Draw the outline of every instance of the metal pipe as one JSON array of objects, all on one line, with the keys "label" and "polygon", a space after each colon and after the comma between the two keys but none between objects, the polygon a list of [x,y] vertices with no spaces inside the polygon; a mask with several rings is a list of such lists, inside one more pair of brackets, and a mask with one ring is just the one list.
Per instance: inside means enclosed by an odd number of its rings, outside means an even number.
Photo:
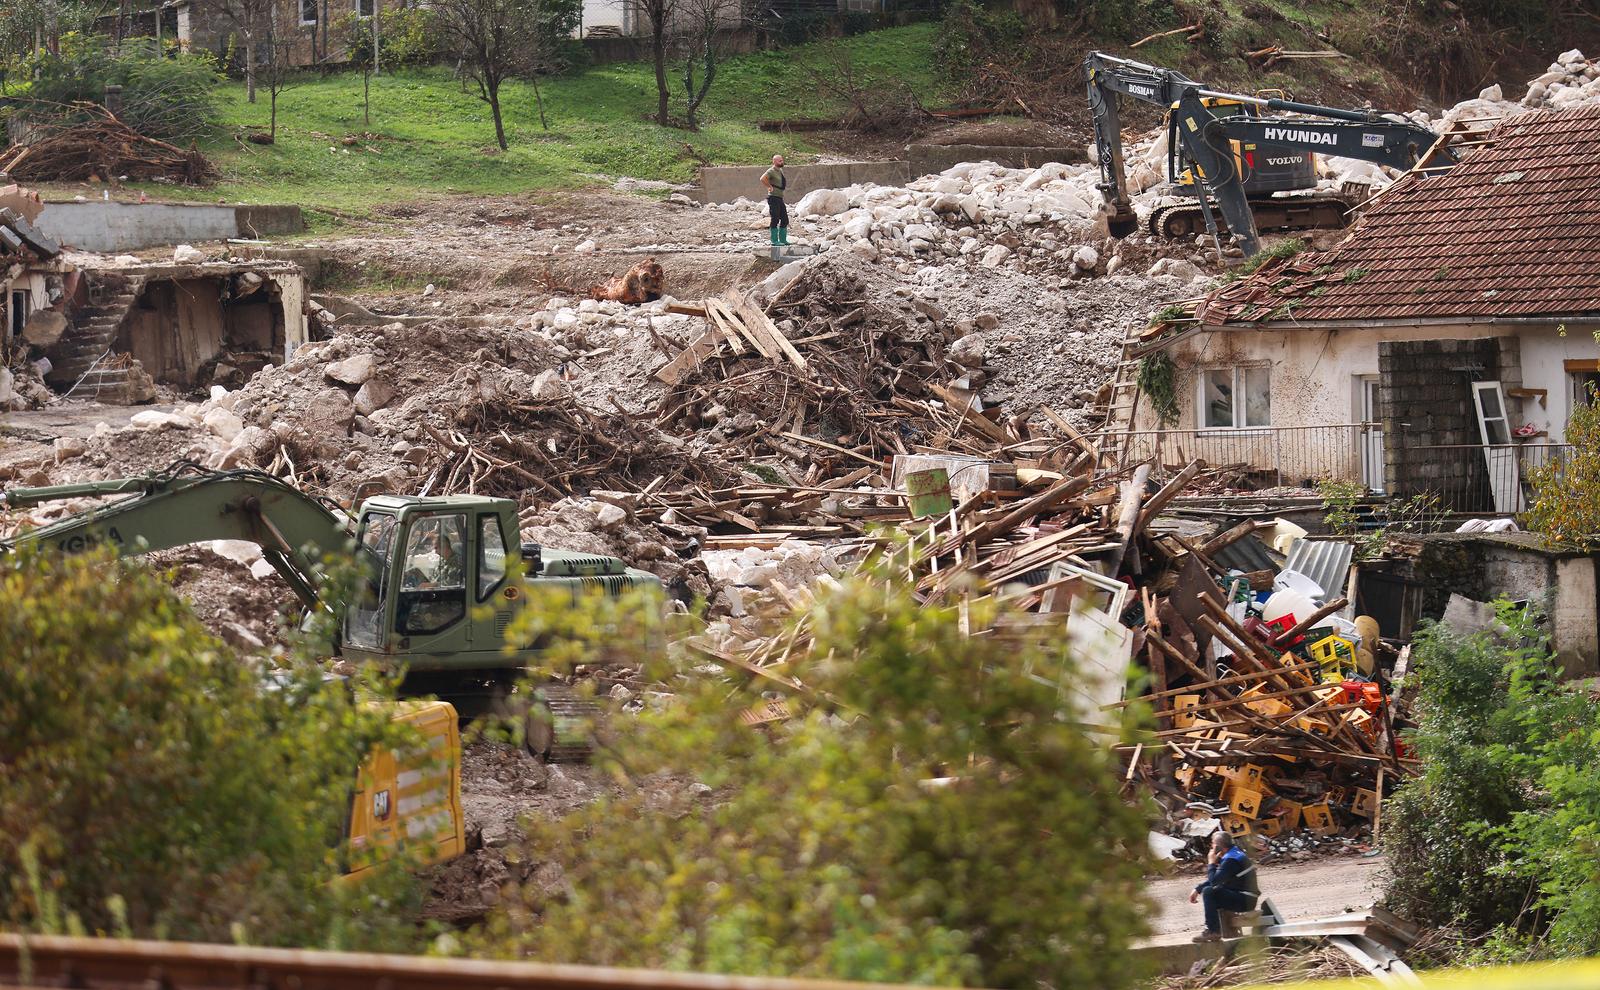
[{"label": "metal pipe", "polygon": [[0,504],[14,508],[31,507],[45,502],[94,495],[109,495],[143,492],[149,480],[137,477],[104,481],[79,483],[45,487],[12,489],[0,493]]}]

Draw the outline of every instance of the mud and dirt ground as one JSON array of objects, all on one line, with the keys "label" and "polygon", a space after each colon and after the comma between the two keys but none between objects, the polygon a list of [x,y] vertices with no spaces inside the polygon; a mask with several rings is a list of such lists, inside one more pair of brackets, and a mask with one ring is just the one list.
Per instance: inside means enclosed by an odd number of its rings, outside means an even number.
[{"label": "mud and dirt ground", "polygon": [[[1286,920],[1303,920],[1330,916],[1370,906],[1381,894],[1380,880],[1386,861],[1380,856],[1351,855],[1334,859],[1258,867],[1263,896],[1270,899]],[[1152,942],[1159,943],[1185,941],[1203,927],[1202,907],[1188,903],[1188,897],[1201,878],[1186,875],[1152,882],[1150,892],[1158,906],[1152,922]]]}]

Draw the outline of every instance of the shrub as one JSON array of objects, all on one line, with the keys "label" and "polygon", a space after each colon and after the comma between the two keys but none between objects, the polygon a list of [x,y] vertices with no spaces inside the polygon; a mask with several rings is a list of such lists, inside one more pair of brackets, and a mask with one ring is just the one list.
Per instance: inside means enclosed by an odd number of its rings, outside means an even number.
[{"label": "shrub", "polygon": [[69,121],[74,116],[70,105],[75,102],[104,103],[106,85],[121,85],[123,107],[119,119],[143,135],[177,143],[189,143],[205,134],[215,119],[214,87],[220,80],[214,57],[207,53],[186,53],[158,49],[153,39],[125,39],[119,53],[113,51],[104,37],[67,34],[62,38],[59,54],[43,50],[24,60],[23,74],[35,77],[26,92],[5,102],[32,119]]},{"label": "shrub", "polygon": [[95,555],[62,558],[27,551],[0,560],[0,644],[0,804],[7,820],[0,832],[0,925],[34,931],[111,930],[136,936],[299,945],[393,945],[404,936],[404,918],[391,915],[408,883],[399,869],[355,890],[336,883],[339,837],[357,769],[375,742],[394,733],[382,708],[357,703],[348,687],[325,680],[316,665],[301,662],[272,674],[240,660],[209,636],[158,575]]},{"label": "shrub", "polygon": [[1384,819],[1383,845],[1389,859],[1389,906],[1422,923],[1458,925],[1474,936],[1499,931],[1503,939],[1548,933],[1573,950],[1594,951],[1600,939],[1592,922],[1600,917],[1600,884],[1593,871],[1600,818],[1600,706],[1560,682],[1560,669],[1537,625],[1537,614],[1501,602],[1496,609],[1501,630],[1464,636],[1436,624],[1419,633],[1413,648],[1420,726],[1412,737],[1425,764],[1422,776],[1395,796]]},{"label": "shrub", "polygon": [[1551,461],[1533,470],[1529,476],[1535,497],[1526,518],[1530,529],[1541,534],[1551,545],[1587,550],[1600,547],[1600,405],[1593,401],[1579,405],[1570,416],[1566,428],[1566,440],[1571,446],[1570,454],[1564,459]]},{"label": "shrub", "polygon": [[[815,640],[781,669],[807,687],[785,699],[793,717],[764,729],[751,729],[737,715],[768,704],[763,684],[706,675],[697,656],[679,663],[670,706],[649,715],[604,765],[636,781],[699,778],[699,788],[641,786],[529,832],[529,851],[562,867],[565,888],[553,899],[535,884],[511,897],[481,936],[480,951],[612,965],[937,983],[1125,987],[1135,979],[1125,948],[1143,931],[1147,816],[1123,801],[1111,751],[1066,717],[1057,684],[1070,683],[1075,669],[1060,640],[1002,620],[1003,637],[967,637],[959,608],[923,606],[894,578],[905,561],[821,594],[805,615]],[[973,614],[970,623],[987,629],[991,615]]]}]

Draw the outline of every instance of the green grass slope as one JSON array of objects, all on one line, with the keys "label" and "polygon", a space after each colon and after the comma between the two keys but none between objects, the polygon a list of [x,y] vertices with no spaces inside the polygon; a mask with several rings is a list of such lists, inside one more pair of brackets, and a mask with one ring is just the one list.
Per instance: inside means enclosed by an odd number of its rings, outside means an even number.
[{"label": "green grass slope", "polygon": [[[489,106],[442,68],[408,70],[372,79],[370,124],[363,120],[362,78],[352,73],[306,77],[279,95],[277,144],[265,146],[244,143],[236,137],[242,130],[265,128],[270,113],[265,92],[248,104],[242,84],[230,82],[220,90],[221,129],[206,149],[225,175],[218,187],[175,194],[253,202],[291,202],[338,213],[365,213],[376,205],[451,193],[509,194],[592,185],[607,175],[688,182],[699,163],[760,163],[773,153],[811,150],[795,139],[759,132],[756,120],[834,114],[844,109],[821,94],[803,66],[816,58],[810,46],[739,56],[724,63],[702,113],[705,123],[698,132],[656,126],[645,117],[656,105],[653,72],[647,63],[600,66],[541,85],[551,130],[540,129],[532,87],[517,81],[502,88],[502,104],[511,149],[502,153],[495,145]],[[936,25],[922,24],[867,33],[844,41],[857,71],[907,84],[929,103],[943,96],[930,61]],[[674,102],[681,106],[681,81],[673,76]],[[340,143],[347,135],[359,138],[353,147]]]}]

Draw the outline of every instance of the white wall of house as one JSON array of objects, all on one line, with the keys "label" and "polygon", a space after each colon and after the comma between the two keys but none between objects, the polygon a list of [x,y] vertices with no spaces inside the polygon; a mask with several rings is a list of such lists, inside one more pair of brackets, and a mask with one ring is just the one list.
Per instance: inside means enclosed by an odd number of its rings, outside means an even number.
[{"label": "white wall of house", "polygon": [[623,0],[583,0],[582,12],[581,31],[586,33],[590,28],[602,26],[617,27],[620,31],[625,29]]},{"label": "white wall of house", "polygon": [[24,271],[8,281],[0,282],[4,287],[3,298],[0,302],[0,310],[3,314],[3,319],[0,323],[0,335],[8,335],[12,332],[14,316],[18,311],[13,308],[17,292],[22,292],[26,301],[25,309],[19,312],[24,321],[29,313],[48,307],[52,301],[49,297],[45,273]]},{"label": "white wall of house", "polygon": [[[1510,404],[1516,422],[1530,422],[1549,433],[1548,442],[1563,443],[1563,428],[1571,411],[1572,379],[1565,362],[1600,359],[1594,332],[1600,325],[1569,325],[1563,337],[1552,324],[1477,324],[1277,330],[1225,329],[1199,333],[1167,349],[1176,367],[1175,383],[1179,420],[1161,427],[1148,402],[1141,401],[1134,422],[1135,431],[1173,430],[1194,432],[1189,436],[1162,443],[1161,456],[1171,462],[1199,456],[1214,464],[1237,461],[1281,470],[1286,484],[1292,479],[1337,474],[1354,479],[1361,477],[1359,439],[1353,425],[1363,422],[1361,379],[1379,374],[1379,344],[1385,341],[1519,337],[1522,381],[1520,387],[1547,390],[1544,406],[1531,398]],[[1266,368],[1269,374],[1271,432],[1247,428],[1208,428],[1201,385],[1208,370]],[[1298,430],[1304,427],[1352,427],[1342,432]]]}]

